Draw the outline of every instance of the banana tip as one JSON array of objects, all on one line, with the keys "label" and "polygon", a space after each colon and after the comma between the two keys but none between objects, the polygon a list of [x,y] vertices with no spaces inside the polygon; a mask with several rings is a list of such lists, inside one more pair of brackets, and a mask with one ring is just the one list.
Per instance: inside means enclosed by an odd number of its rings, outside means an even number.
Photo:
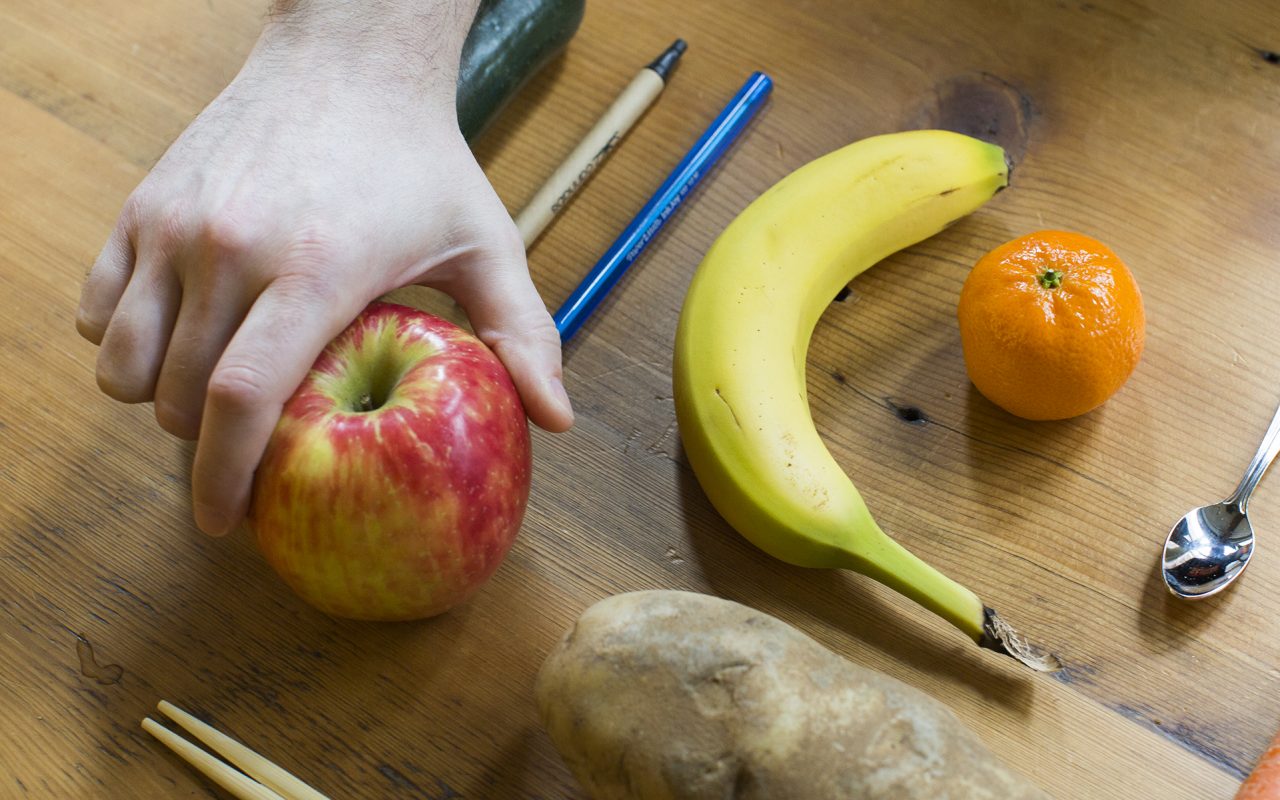
[{"label": "banana tip", "polygon": [[1012,657],[1034,670],[1041,672],[1055,672],[1062,669],[1061,661],[1053,654],[1033,644],[1008,624],[992,608],[984,608],[983,634],[979,644],[983,647]]}]

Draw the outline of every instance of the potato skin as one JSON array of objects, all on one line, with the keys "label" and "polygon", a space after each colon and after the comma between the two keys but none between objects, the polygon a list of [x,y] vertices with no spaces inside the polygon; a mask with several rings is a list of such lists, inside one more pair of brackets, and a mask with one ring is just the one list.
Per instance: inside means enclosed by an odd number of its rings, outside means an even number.
[{"label": "potato skin", "polygon": [[596,800],[958,800],[1049,800],[1041,790],[1000,763],[951,711],[923,693],[883,674],[851,664],[785,623],[737,603],[687,592],[653,591],[616,595],[589,607],[544,662],[534,688],[540,716],[555,745],[581,783]]}]

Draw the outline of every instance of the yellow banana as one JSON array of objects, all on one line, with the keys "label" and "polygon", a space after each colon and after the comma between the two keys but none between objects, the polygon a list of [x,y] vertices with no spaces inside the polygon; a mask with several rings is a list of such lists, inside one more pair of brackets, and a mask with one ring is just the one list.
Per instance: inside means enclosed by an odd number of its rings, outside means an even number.
[{"label": "yellow banana", "polygon": [[867,138],[813,161],[784,178],[745,209],[718,238],[695,273],[683,307],[676,337],[673,378],[677,418],[685,450],[703,489],[722,516],[752,543],[779,559],[799,566],[852,569],[878,580],[948,620],[980,644],[1033,661],[1037,655],[971,592],[919,559],[880,530],[856,488],[829,453],[814,428],[807,401],[804,363],[814,325],[837,292],[858,274],[894,252],[925,239],[981,206],[1007,183],[1008,167],[1000,147],[946,131],[912,131]]}]

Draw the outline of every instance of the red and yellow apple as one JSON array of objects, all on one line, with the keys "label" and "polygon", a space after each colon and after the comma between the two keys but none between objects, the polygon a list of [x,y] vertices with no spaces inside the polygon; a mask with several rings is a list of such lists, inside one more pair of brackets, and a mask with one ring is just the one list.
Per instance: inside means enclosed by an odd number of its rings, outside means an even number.
[{"label": "red and yellow apple", "polygon": [[404,306],[374,302],[324,350],[284,410],[256,474],[250,522],[266,560],[298,595],[320,610],[339,617],[403,621],[437,615],[467,598],[494,572],[512,544],[522,521],[530,487],[531,449],[524,409],[508,373],[494,354],[473,335],[440,318]]}]

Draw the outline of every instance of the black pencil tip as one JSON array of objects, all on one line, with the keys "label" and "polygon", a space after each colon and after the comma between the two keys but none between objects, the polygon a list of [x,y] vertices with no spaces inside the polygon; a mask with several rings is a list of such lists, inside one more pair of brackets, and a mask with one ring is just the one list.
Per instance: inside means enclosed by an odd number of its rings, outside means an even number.
[{"label": "black pencil tip", "polygon": [[679,38],[647,67],[655,72],[665,81],[687,47],[685,40]]}]

